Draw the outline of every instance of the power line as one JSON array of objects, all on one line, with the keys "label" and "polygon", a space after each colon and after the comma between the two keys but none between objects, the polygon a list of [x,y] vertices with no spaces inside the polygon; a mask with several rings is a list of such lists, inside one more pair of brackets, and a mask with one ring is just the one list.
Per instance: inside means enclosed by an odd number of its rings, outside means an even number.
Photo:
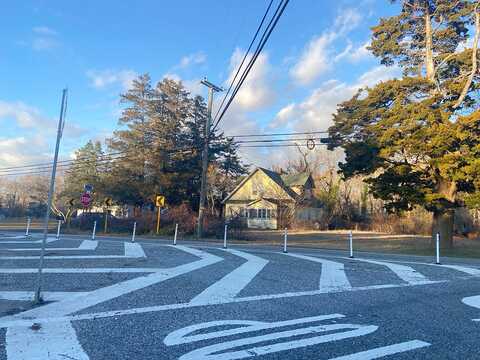
[{"label": "power line", "polygon": [[266,28],[254,53],[236,86],[232,94],[227,103],[220,114],[216,120],[214,125],[212,131],[214,131],[223,117],[242,85],[249,73],[259,55],[260,54],[283,13],[289,1],[290,0],[282,0],[279,4],[274,14]]},{"label": "power line", "polygon": [[260,134],[251,134],[231,135],[225,135],[226,138],[234,138],[253,137],[263,137],[284,136],[304,135],[317,134],[326,134],[329,132],[327,131],[310,131],[308,132],[301,132],[281,133]]},{"label": "power line", "polygon": [[273,3],[273,0],[270,0],[270,2],[264,14],[251,42],[250,43],[248,48],[244,55],[244,56],[237,70],[233,79],[230,84],[228,89],[224,96],[220,105],[214,117],[215,121],[217,117],[228,96],[229,95],[232,88],[248,55],[259,33],[268,14]]}]

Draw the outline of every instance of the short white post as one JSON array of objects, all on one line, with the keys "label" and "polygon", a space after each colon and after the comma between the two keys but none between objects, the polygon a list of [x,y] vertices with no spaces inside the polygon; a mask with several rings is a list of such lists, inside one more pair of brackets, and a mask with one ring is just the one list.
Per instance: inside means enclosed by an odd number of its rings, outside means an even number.
[{"label": "short white post", "polygon": [[137,223],[135,221],[134,223],[132,237],[131,242],[135,242],[136,228]]},{"label": "short white post", "polygon": [[29,217],[27,217],[27,223],[25,236],[27,237],[29,236],[29,232],[31,223],[31,218]]},{"label": "short white post", "polygon": [[349,233],[349,247],[350,253],[349,257],[351,258],[355,257],[353,255],[353,235],[351,230]]},{"label": "short white post", "polygon": [[173,242],[173,245],[176,245],[177,243],[178,226],[178,222],[175,226],[175,230]]},{"label": "short white post", "polygon": [[62,220],[58,220],[57,233],[56,238],[59,239],[60,235],[61,221]]},{"label": "short white post", "polygon": [[225,224],[224,231],[224,237],[223,248],[226,249],[227,247],[227,236],[228,226],[229,225]]},{"label": "short white post", "polygon": [[284,230],[284,241],[283,252],[286,253],[287,253],[287,243],[288,231],[286,227]]},{"label": "short white post", "polygon": [[440,264],[440,235],[438,232],[436,235],[436,264]]},{"label": "short white post", "polygon": [[93,226],[92,236],[92,240],[95,240],[96,230],[97,221],[94,221]]}]

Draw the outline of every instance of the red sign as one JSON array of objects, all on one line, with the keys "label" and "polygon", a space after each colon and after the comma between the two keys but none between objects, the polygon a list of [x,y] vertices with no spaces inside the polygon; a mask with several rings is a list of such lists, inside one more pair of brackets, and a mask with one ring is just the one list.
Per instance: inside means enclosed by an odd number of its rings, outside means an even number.
[{"label": "red sign", "polygon": [[92,198],[90,194],[86,192],[84,193],[83,193],[80,199],[81,202],[84,207],[88,207],[90,205]]}]

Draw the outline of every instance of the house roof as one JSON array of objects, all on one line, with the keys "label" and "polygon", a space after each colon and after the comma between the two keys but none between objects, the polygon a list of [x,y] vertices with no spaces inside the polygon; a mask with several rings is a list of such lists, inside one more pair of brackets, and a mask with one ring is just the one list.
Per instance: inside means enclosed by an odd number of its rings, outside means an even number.
[{"label": "house roof", "polygon": [[281,179],[282,179],[286,186],[304,186],[308,181],[310,177],[310,173],[304,172],[303,173],[293,174],[289,174],[281,175]]},{"label": "house roof", "polygon": [[[310,177],[310,174],[306,173],[302,173],[297,175],[291,176],[285,176],[271,170],[266,169],[261,167],[257,167],[235,187],[233,191],[229,193],[223,201],[224,203],[231,198],[257,171],[262,171],[266,175],[285,191],[292,199],[296,199],[298,195],[290,188],[290,186],[299,185],[304,185]],[[284,178],[284,177],[289,178],[291,177],[292,179],[288,179],[288,185]]]}]

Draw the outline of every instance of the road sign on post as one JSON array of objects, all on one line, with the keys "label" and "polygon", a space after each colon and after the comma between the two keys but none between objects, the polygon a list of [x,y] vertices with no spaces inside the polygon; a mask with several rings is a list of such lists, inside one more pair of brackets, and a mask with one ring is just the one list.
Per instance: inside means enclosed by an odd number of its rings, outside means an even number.
[{"label": "road sign on post", "polygon": [[80,200],[82,204],[84,207],[85,208],[89,207],[91,203],[92,197],[89,192],[84,192],[81,197]]},{"label": "road sign on post", "polygon": [[161,195],[156,195],[155,200],[155,204],[157,208],[157,223],[156,232],[157,236],[159,234],[160,224],[161,208],[164,207],[165,203],[165,196]]}]

